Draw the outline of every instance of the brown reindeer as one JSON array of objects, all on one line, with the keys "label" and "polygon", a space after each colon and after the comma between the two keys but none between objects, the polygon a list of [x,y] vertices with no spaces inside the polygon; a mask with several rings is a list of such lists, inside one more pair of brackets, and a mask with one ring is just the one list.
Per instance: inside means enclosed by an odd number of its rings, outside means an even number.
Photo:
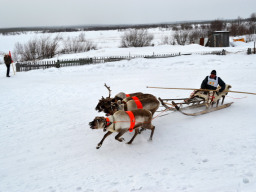
[{"label": "brown reindeer", "polygon": [[133,93],[127,94],[126,94],[123,92],[118,93],[114,98],[111,98],[111,91],[110,87],[105,84],[104,86],[108,89],[109,93],[109,96],[105,98],[102,95],[102,97],[99,101],[95,109],[96,111],[100,112],[104,111],[106,114],[105,110],[111,108],[111,106],[112,102],[116,102],[120,100],[121,102],[124,98],[129,97],[138,96],[144,94],[140,92]]},{"label": "brown reindeer", "polygon": [[107,114],[105,115],[112,115],[117,111],[121,110],[122,111],[128,111],[138,109],[145,109],[151,111],[152,115],[154,115],[154,114],[159,107],[160,103],[156,98],[151,97],[147,98],[138,100],[131,100],[126,103],[121,103],[121,101],[116,102],[118,103],[112,102],[107,106],[106,105],[103,111]]},{"label": "brown reindeer", "polygon": [[[114,138],[120,142],[122,142],[125,140],[121,136],[129,130],[131,132],[133,128],[135,132],[133,137],[131,139],[127,144],[132,144],[133,141],[139,132],[138,128],[141,127],[144,129],[149,129],[151,130],[151,134],[149,139],[152,140],[155,128],[156,127],[151,124],[152,119],[152,115],[150,111],[143,109],[136,109],[138,110],[133,110],[129,112],[123,111],[118,111],[113,114],[113,115],[106,117],[108,118],[102,117],[96,117],[93,121],[89,123],[91,129],[103,129],[103,131],[107,131],[107,132],[102,139],[98,144],[96,148],[98,149],[102,146],[104,139],[114,132],[115,132],[119,133]],[[133,119],[130,114],[127,114],[131,112],[133,115]]]}]

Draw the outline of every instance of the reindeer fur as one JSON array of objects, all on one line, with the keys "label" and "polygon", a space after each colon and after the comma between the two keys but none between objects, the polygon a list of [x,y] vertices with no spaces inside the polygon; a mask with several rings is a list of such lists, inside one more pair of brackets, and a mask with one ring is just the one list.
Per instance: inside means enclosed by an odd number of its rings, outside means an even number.
[{"label": "reindeer fur", "polygon": [[[150,97],[146,98],[140,99],[141,105],[142,103],[143,109],[145,109],[151,111],[152,115],[154,115],[154,114],[159,107],[160,104],[158,100],[154,97]],[[119,102],[117,103],[118,105],[118,110],[129,111],[137,109],[137,106],[134,100],[130,100],[125,104],[123,104]]]},{"label": "reindeer fur", "polygon": [[[122,101],[125,97],[126,99],[126,94],[122,92],[118,93],[114,98],[108,97],[104,98],[102,95],[102,97],[99,101],[95,109],[96,111],[100,112],[104,111],[107,115],[108,112],[105,112],[109,109],[110,109],[113,104],[112,103],[112,102],[116,102],[120,100]],[[138,92],[129,94],[131,97],[136,96],[142,95],[144,93]]]},{"label": "reindeer fur", "polygon": [[[233,86],[226,84],[225,88],[221,93],[215,94],[214,95],[213,103],[215,103],[220,99],[223,97],[225,97],[228,93],[229,89]],[[209,97],[208,94],[204,94],[204,92],[202,91],[197,91],[199,92],[195,93],[193,97],[197,96],[198,97],[202,98],[207,101]],[[221,88],[219,85],[218,88],[216,89],[217,91]],[[213,93],[214,92],[210,93],[213,94]]]},{"label": "reindeer fur", "polygon": [[[113,132],[117,132],[118,134],[114,138],[120,142],[122,142],[125,140],[121,136],[129,130],[130,126],[130,118],[128,114],[124,111],[117,111],[112,115],[108,117],[111,123],[112,124],[107,127],[106,126],[106,121],[105,117],[96,117],[93,121],[89,123],[91,129],[102,129],[107,132],[102,139],[98,144],[96,148],[98,149],[102,146],[104,139],[113,133]],[[151,129],[151,133],[150,138],[151,141],[154,133],[155,125],[154,127],[151,123],[152,119],[152,115],[150,111],[143,109],[138,109],[136,110],[132,110],[135,120],[134,135],[131,139],[127,144],[131,144],[139,132],[138,128],[141,127],[145,129]]]},{"label": "reindeer fur", "polygon": [[[137,98],[141,100],[142,99],[149,98],[150,97],[154,97],[155,99],[155,96],[151,94],[139,94],[141,95],[136,95]],[[133,96],[129,96],[131,97],[127,97],[122,100],[123,103],[125,103],[131,100],[133,100],[133,97],[132,99]]]},{"label": "reindeer fur", "polygon": [[[114,98],[116,100],[122,100],[126,98],[126,94],[123,92],[121,92],[117,94]],[[144,93],[141,92],[137,92],[135,93],[128,94],[130,95],[130,97],[141,95]]]}]

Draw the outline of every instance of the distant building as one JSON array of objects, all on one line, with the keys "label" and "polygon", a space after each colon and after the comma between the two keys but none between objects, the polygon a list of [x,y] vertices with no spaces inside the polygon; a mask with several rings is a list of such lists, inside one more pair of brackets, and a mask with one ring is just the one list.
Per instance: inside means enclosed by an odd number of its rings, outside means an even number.
[{"label": "distant building", "polygon": [[206,46],[213,47],[229,47],[229,33],[231,32],[225,31],[215,31],[213,32],[209,35],[209,37],[208,41],[206,45]]}]

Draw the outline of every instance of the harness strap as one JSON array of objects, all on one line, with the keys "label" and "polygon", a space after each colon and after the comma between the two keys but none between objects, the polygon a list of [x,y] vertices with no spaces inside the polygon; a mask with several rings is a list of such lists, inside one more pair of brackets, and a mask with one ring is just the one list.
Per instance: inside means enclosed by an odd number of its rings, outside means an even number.
[{"label": "harness strap", "polygon": [[126,97],[130,97],[130,94],[126,94]]},{"label": "harness strap", "polygon": [[107,123],[106,126],[107,128],[110,124],[111,126],[111,123],[108,117],[105,118]]},{"label": "harness strap", "polygon": [[143,108],[142,104],[138,98],[138,97],[135,96],[131,98],[135,101],[135,102],[137,106],[138,109],[143,109]]},{"label": "harness strap", "polygon": [[130,119],[130,125],[129,132],[132,132],[134,127],[135,127],[135,119],[134,115],[131,111],[127,111],[125,112],[129,115]]}]

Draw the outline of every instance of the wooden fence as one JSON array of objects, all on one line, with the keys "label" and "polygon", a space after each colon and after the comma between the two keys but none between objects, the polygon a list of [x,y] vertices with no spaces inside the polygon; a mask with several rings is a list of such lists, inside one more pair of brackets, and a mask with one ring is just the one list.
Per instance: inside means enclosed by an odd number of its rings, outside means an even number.
[{"label": "wooden fence", "polygon": [[[102,57],[84,58],[67,60],[47,61],[26,62],[20,62],[16,63],[16,71],[19,72],[32,70],[41,69],[45,69],[53,67],[60,68],[60,67],[77,66],[92,64],[96,64],[108,62],[112,62],[124,60],[128,60],[138,58],[145,58],[149,59],[160,58],[166,58],[179,56],[184,55],[191,55],[191,53],[183,54],[179,53],[167,54],[159,54],[155,55],[153,52],[153,55],[146,55],[126,56],[122,56],[116,57],[118,56],[110,57]],[[195,53],[198,54],[204,55],[208,54],[223,55],[223,50],[221,51],[205,52],[199,53]]]}]

